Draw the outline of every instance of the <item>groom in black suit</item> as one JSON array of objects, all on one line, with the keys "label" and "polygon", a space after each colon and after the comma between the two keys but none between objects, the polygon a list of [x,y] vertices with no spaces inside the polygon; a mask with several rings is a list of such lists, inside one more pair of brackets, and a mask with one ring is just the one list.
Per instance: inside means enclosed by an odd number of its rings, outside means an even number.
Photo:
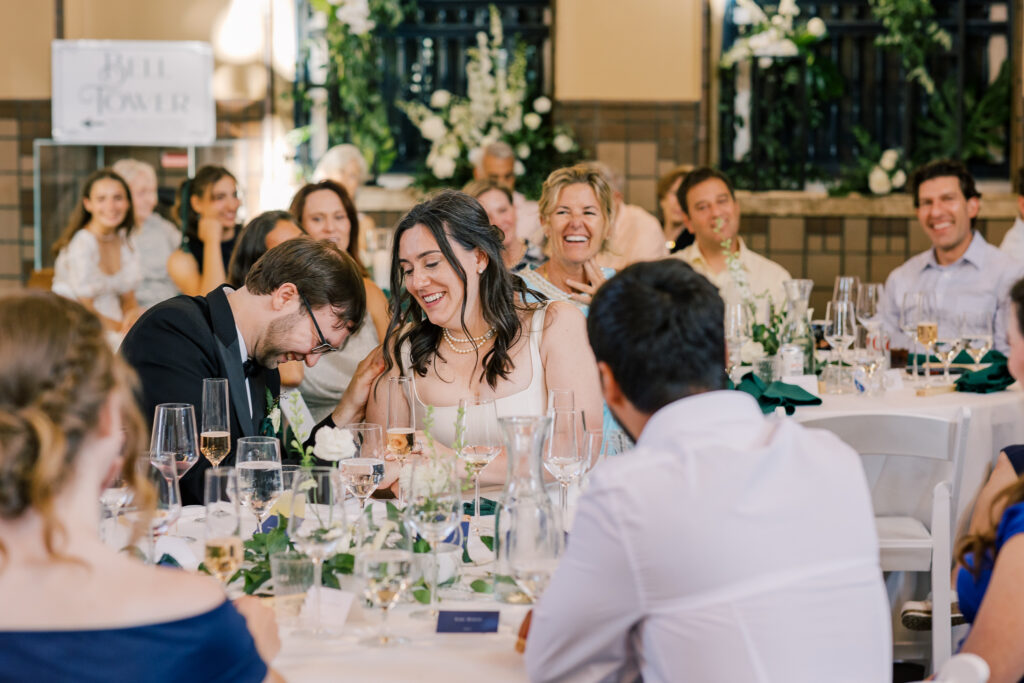
[{"label": "groom in black suit", "polygon": [[[121,346],[121,354],[135,369],[141,381],[140,403],[145,416],[152,421],[156,404],[172,402],[194,404],[197,422],[201,419],[203,378],[228,378],[231,442],[232,450],[221,465],[233,465],[236,438],[256,435],[267,413],[266,394],[276,399],[280,392],[280,378],[277,367],[280,362],[299,360],[311,368],[323,354],[337,350],[365,316],[365,292],[359,268],[350,256],[330,243],[299,237],[271,249],[253,266],[240,290],[222,286],[202,297],[179,296],[151,307],[128,332]],[[364,361],[334,413],[318,425],[346,424],[361,419],[371,379],[381,371],[376,362]],[[202,504],[203,472],[211,465],[202,457],[181,479],[183,504]]]}]

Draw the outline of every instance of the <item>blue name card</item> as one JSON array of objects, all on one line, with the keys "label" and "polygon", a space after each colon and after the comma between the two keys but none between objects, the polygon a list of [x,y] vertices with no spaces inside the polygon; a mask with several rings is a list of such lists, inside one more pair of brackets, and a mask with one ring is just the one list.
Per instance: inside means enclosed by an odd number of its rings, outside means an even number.
[{"label": "blue name card", "polygon": [[437,633],[494,633],[498,631],[499,611],[447,611],[443,610],[439,612],[437,627]]}]

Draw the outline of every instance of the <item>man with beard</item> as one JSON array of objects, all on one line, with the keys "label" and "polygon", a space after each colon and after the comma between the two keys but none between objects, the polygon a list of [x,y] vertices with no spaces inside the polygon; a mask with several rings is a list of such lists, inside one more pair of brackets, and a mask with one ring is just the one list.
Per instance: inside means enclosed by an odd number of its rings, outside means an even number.
[{"label": "man with beard", "polygon": [[[202,379],[207,378],[228,378],[230,442],[233,449],[221,464],[234,464],[234,445],[238,437],[257,435],[268,412],[267,396],[276,401],[280,392],[279,362],[298,360],[312,368],[323,354],[337,350],[365,315],[365,294],[359,268],[349,256],[328,242],[297,237],[269,250],[250,270],[242,288],[235,290],[225,284],[202,297],[176,296],[149,309],[130,330],[122,343],[121,353],[138,374],[141,382],[140,403],[144,414],[151,420],[156,405],[163,403],[187,403],[195,406],[198,421],[202,407]],[[363,361],[335,411],[316,427],[342,425],[361,419],[371,381],[383,367],[373,354]],[[181,479],[183,504],[201,504],[204,472],[211,464],[203,457]]]}]

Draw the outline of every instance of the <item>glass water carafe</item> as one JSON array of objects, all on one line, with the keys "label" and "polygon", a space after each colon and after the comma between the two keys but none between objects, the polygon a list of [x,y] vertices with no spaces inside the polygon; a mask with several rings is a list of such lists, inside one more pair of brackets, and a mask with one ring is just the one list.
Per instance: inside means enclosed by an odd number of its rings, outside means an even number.
[{"label": "glass water carafe", "polygon": [[531,602],[530,597],[516,584],[517,558],[513,556],[518,545],[516,539],[532,539],[528,546],[540,552],[554,547],[556,554],[564,542],[564,532],[560,514],[544,487],[542,471],[542,449],[551,418],[544,416],[504,417],[498,419],[508,459],[508,474],[502,497],[495,516],[495,563],[494,596],[501,602],[521,604]]},{"label": "glass water carafe", "polygon": [[780,342],[784,345],[798,346],[803,356],[803,374],[814,374],[814,336],[809,319],[809,302],[814,282],[809,279],[791,279],[782,283],[786,294],[785,314]]}]

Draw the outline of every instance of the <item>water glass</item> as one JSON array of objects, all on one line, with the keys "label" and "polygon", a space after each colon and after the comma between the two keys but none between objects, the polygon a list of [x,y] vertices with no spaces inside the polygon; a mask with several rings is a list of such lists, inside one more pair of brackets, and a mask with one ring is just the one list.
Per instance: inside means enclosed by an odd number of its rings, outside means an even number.
[{"label": "water glass", "polygon": [[243,544],[240,535],[240,514],[237,471],[230,468],[212,467],[204,473],[205,537],[205,551],[204,564],[211,573],[226,585],[241,565],[244,554]]},{"label": "water glass", "polygon": [[180,478],[198,461],[199,453],[194,407],[190,404],[176,403],[165,403],[156,406],[152,431],[150,449],[151,453],[158,456],[169,455],[171,460],[159,458],[160,466],[164,468],[166,476]]},{"label": "water glass", "polygon": [[238,439],[236,451],[236,469],[238,473],[238,485],[240,503],[256,516],[256,533],[260,533],[262,522],[268,517],[274,505],[283,492],[282,469],[280,454],[280,443],[276,437],[243,437]]},{"label": "water glass", "polygon": [[779,379],[779,364],[777,356],[767,356],[753,360],[753,372],[766,386]]},{"label": "water glass", "polygon": [[293,627],[297,625],[307,593],[312,585],[314,569],[312,560],[307,556],[291,550],[270,555],[270,564],[274,598],[274,605],[278,623],[286,627]]}]

